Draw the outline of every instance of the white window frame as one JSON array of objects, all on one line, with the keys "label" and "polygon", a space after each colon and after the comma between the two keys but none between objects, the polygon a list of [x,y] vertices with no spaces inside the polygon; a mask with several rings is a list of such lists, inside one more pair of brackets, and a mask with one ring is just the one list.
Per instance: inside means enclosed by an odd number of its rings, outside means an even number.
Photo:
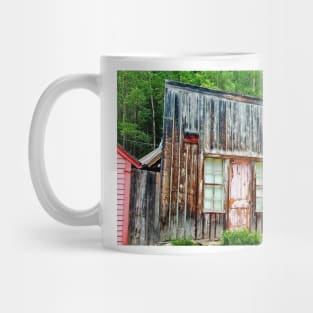
[{"label": "white window frame", "polygon": [[[225,199],[224,190],[224,179],[225,175],[224,170],[224,159],[220,158],[206,157],[204,159],[204,172],[203,179],[204,183],[203,202],[203,213],[225,213],[224,204],[224,197]],[[214,161],[218,160],[221,161],[221,169],[222,181],[219,183],[214,182],[216,181],[211,182],[207,182],[206,179],[206,160],[208,160],[209,159],[213,161],[213,170],[212,174],[213,176],[213,180],[215,180],[214,169]],[[221,209],[214,209],[214,192],[215,188],[213,187],[220,187],[222,195],[220,200],[221,202]],[[206,194],[206,187],[210,187],[211,185],[213,191],[213,195],[211,199],[213,207],[213,210],[212,208],[208,209],[205,208],[206,200],[205,202]]]}]

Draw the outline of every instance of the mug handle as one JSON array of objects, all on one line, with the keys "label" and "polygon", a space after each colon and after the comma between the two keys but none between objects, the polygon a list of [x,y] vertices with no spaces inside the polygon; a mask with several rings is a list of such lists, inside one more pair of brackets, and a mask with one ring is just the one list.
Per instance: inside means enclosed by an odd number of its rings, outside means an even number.
[{"label": "mug handle", "polygon": [[48,118],[52,108],[58,98],[67,91],[81,88],[89,90],[99,96],[99,82],[100,76],[93,74],[83,74],[79,75],[71,75],[60,78],[50,84],[40,97],[33,115],[29,138],[29,163],[32,182],[38,198],[45,211],[55,219],[65,224],[76,226],[99,225],[100,209],[100,203],[89,209],[78,211],[68,207],[57,198],[51,187],[47,174],[44,157],[44,146],[45,134]]}]

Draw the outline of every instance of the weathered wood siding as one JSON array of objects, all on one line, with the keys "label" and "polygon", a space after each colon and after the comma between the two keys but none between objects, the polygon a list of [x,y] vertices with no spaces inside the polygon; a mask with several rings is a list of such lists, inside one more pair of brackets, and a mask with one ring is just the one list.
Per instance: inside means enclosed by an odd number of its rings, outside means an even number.
[{"label": "weathered wood siding", "polygon": [[142,170],[132,169],[131,182],[131,196],[130,201],[129,224],[129,230],[128,243],[136,245],[149,245],[156,244],[159,240],[159,212],[160,190],[160,172],[155,172]]},{"label": "weathered wood siding", "polygon": [[[261,233],[263,232],[263,212],[256,212],[256,198],[254,197],[252,197],[251,203],[252,207],[251,209],[250,226],[250,230],[253,231],[257,231]],[[253,179],[252,180],[252,194],[255,194],[256,192],[256,180],[255,163],[253,160],[251,163],[251,167],[252,171],[251,171]]]},{"label": "weathered wood siding", "polygon": [[256,98],[236,95],[228,93],[172,82],[167,82],[166,87],[165,102],[164,123],[168,130],[174,129],[179,136],[180,126],[183,132],[199,133],[201,139],[200,144],[202,153],[209,153],[234,156],[251,157],[262,157],[262,100]]},{"label": "weathered wood siding", "polygon": [[252,192],[251,165],[249,161],[245,160],[233,160],[230,165],[230,169],[229,174],[230,178],[229,183],[229,190],[228,213],[227,230],[235,230],[245,228],[251,229],[250,228],[251,200],[252,196]]},{"label": "weathered wood siding", "polygon": [[129,204],[130,184],[130,180],[131,166],[130,162],[126,160],[121,156],[117,153],[117,238],[118,244],[128,244],[128,228]]},{"label": "weathered wood siding", "polygon": [[[262,159],[262,100],[257,98],[244,96],[197,87],[179,83],[167,81],[166,84],[163,131],[163,150],[161,170],[160,223],[160,240],[166,240],[176,238],[217,238],[225,226],[227,217],[221,213],[203,213],[203,190],[204,186],[203,177],[204,157],[208,155],[221,156],[225,158],[237,157]],[[224,166],[229,167],[228,159]],[[227,176],[225,183],[227,189]],[[225,198],[228,192],[226,188]],[[225,200],[225,211],[227,208]]]}]

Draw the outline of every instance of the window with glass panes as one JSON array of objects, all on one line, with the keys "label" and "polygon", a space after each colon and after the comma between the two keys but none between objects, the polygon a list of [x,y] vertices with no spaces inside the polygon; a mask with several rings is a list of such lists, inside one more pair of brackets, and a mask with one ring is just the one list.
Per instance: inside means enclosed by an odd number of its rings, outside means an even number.
[{"label": "window with glass panes", "polygon": [[256,212],[263,212],[263,166],[262,162],[256,162],[255,166],[256,174]]},{"label": "window with glass panes", "polygon": [[210,158],[206,158],[204,162],[204,203],[203,212],[224,212],[224,187],[223,183],[224,179],[223,166],[223,160],[221,159]]}]

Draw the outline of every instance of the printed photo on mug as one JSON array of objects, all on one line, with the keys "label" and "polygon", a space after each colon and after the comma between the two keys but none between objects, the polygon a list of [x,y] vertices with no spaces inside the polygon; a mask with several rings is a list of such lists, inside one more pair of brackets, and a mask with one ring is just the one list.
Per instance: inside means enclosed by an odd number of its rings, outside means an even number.
[{"label": "printed photo on mug", "polygon": [[124,70],[117,72],[117,244],[122,245],[190,246],[229,245],[256,245],[262,243],[263,213],[263,129],[262,70],[226,71],[143,71]]},{"label": "printed photo on mug", "polygon": [[[48,214],[61,223],[76,226],[99,226],[101,230],[101,240],[104,247],[126,252],[157,254],[212,253],[259,245],[263,240],[263,83],[262,61],[259,54],[250,52],[212,53],[194,55],[142,56],[106,55],[100,58],[100,73],[67,75],[54,80],[40,96],[33,115],[29,138],[29,162],[31,177],[38,199]],[[51,186],[45,163],[45,133],[51,110],[62,95],[74,89],[86,89],[97,95],[100,101],[101,169],[100,200],[93,206],[82,211],[69,207],[60,200]]]}]

